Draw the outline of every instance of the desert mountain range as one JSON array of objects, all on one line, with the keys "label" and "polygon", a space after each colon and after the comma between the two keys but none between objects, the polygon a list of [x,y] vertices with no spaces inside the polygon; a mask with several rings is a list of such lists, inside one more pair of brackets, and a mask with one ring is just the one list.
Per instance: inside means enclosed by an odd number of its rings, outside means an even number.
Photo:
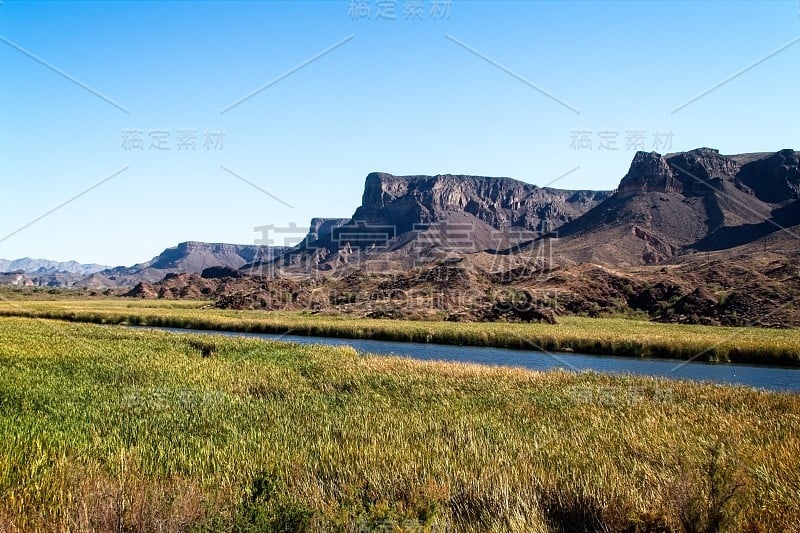
[{"label": "desert mountain range", "polygon": [[[724,155],[709,147],[673,154],[638,152],[615,191],[568,190],[540,187],[512,179],[457,175],[401,176],[378,172],[367,175],[361,203],[350,218],[314,218],[304,239],[293,247],[276,247],[186,242],[138,265],[69,273],[67,282],[41,271],[38,279],[82,288],[133,287],[130,296],[210,298],[223,307],[328,309],[374,316],[433,314],[453,320],[486,318],[492,314],[487,297],[500,289],[552,305],[557,312],[600,314],[607,312],[645,312],[655,319],[724,324],[800,325],[793,310],[770,315],[764,311],[789,305],[800,293],[800,165],[797,151]],[[416,305],[391,304],[398,291],[419,297]]]}]

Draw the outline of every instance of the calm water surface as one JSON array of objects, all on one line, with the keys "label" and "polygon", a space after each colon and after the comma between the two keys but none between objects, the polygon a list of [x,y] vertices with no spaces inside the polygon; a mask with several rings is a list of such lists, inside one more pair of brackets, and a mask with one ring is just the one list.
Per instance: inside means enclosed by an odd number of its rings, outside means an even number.
[{"label": "calm water surface", "polygon": [[736,364],[715,364],[659,359],[643,359],[609,356],[600,356],[566,353],[550,354],[542,352],[485,347],[461,346],[387,341],[271,334],[261,334],[169,328],[147,328],[173,332],[207,334],[277,340],[304,344],[343,345],[351,346],[361,353],[398,356],[430,361],[450,361],[541,370],[560,369],[575,371],[590,371],[610,373],[622,373],[678,379],[740,385],[771,390],[800,393],[800,369],[749,366]]}]

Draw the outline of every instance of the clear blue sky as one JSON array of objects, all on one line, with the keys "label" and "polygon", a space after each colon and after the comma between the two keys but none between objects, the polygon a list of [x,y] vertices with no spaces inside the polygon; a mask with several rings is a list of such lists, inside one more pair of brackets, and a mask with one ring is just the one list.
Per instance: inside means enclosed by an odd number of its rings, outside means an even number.
[{"label": "clear blue sky", "polygon": [[[393,1],[395,19],[377,18],[380,1],[368,0],[369,18],[353,11],[350,2],[292,3],[28,3],[5,0],[0,5],[0,240],[0,258],[28,256],[126,265],[148,259],[164,248],[186,240],[253,243],[253,226],[293,223],[304,228],[312,216],[347,217],[359,205],[365,174],[377,170],[400,174],[462,173],[511,177],[542,185],[580,166],[553,186],[568,188],[614,189],[634,154],[627,141],[635,136],[650,151],[656,132],[672,134],[670,152],[711,145],[726,153],[800,148],[800,44],[796,42],[765,60],[768,55],[800,38],[799,2],[488,3],[455,1],[432,14],[433,0],[424,0],[414,17],[411,0]],[[338,43],[337,47],[225,113],[220,111]],[[12,236],[4,237],[125,167],[125,171]],[[140,130],[144,150],[123,147],[124,130]],[[224,171],[222,165],[287,203],[291,208]],[[680,110],[673,110],[750,66],[748,70]],[[571,146],[575,131],[584,131],[593,148]],[[616,140],[617,151],[600,149],[603,131]],[[166,150],[149,149],[160,131],[167,132]],[[196,147],[178,151],[179,139],[193,138]],[[129,111],[123,112],[95,92]]]}]

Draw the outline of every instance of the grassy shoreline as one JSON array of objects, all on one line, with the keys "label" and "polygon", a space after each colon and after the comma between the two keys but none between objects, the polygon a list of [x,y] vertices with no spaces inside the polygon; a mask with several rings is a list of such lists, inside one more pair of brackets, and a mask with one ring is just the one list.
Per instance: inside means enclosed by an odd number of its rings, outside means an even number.
[{"label": "grassy shoreline", "polygon": [[113,300],[37,301],[0,302],[0,316],[23,316],[102,324],[118,324],[279,334],[288,333],[298,335],[478,346],[557,352],[573,352],[586,354],[742,363],[769,366],[800,367],[800,331],[666,324],[615,318],[561,317],[559,325],[499,323],[458,323],[377,319],[363,319],[292,312],[233,311],[200,308],[204,302],[158,301]]},{"label": "grassy shoreline", "polygon": [[[496,531],[505,530],[547,532],[577,530],[686,532],[685,520],[700,529],[718,512],[723,513],[723,531],[793,531],[800,525],[800,505],[795,490],[800,484],[800,396],[744,388],[592,373],[542,372],[358,355],[347,347],[308,346],[252,339],[175,334],[23,318],[3,318],[0,327],[0,531],[267,531]],[[717,501],[715,495],[731,492],[731,500]]]}]

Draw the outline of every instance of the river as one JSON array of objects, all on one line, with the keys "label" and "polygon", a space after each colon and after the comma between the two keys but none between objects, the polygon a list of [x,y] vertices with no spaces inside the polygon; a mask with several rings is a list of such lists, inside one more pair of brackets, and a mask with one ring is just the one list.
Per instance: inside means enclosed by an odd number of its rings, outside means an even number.
[{"label": "river", "polygon": [[215,331],[169,328],[144,327],[178,333],[208,334],[278,340],[303,344],[346,345],[351,346],[361,353],[407,357],[419,360],[461,362],[495,366],[516,367],[537,370],[561,369],[579,372],[584,371],[664,377],[669,379],[703,381],[724,384],[741,385],[768,390],[800,393],[800,369],[787,368],[659,359],[653,359],[561,353],[554,354],[537,351],[515,350],[500,348],[465,346],[324,337]]}]

